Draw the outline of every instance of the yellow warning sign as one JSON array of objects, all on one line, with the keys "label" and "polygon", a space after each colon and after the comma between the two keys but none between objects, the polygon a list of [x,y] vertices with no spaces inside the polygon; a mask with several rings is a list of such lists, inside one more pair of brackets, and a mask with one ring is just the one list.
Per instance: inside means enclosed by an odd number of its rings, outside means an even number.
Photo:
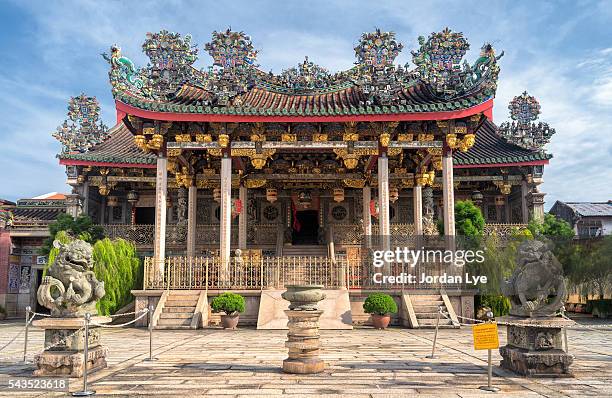
[{"label": "yellow warning sign", "polygon": [[483,323],[481,324],[473,325],[472,330],[473,330],[474,350],[494,349],[499,347],[498,330],[497,323]]}]

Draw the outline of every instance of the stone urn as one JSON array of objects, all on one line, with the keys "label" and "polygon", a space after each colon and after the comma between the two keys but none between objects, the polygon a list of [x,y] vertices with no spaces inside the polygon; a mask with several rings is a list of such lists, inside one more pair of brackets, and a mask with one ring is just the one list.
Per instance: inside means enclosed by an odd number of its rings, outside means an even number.
[{"label": "stone urn", "polygon": [[319,357],[320,350],[319,333],[319,318],[324,312],[318,309],[317,303],[326,297],[321,285],[289,285],[281,297],[290,302],[289,309],[285,311],[288,318],[288,333],[285,345],[288,349],[288,358],[283,361],[283,371],[287,373],[300,374],[310,374],[322,372],[325,368],[325,364]]},{"label": "stone urn", "polygon": [[326,294],[322,291],[323,287],[322,285],[287,285],[286,287],[287,291],[281,294],[282,298],[290,302],[289,309],[297,311],[316,311],[318,302],[326,298]]}]

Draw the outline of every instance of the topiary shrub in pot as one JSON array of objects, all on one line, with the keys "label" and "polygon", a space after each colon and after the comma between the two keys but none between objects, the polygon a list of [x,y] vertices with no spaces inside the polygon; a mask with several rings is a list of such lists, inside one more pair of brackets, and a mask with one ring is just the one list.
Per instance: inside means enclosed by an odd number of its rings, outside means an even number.
[{"label": "topiary shrub in pot", "polygon": [[239,319],[239,314],[245,311],[245,300],[243,296],[230,292],[226,292],[212,299],[211,306],[212,312],[218,313],[219,312],[225,312],[221,316],[221,324],[224,329],[236,329]]},{"label": "topiary shrub in pot", "polygon": [[383,329],[387,328],[390,322],[391,318],[390,314],[397,313],[398,309],[396,303],[390,295],[382,293],[373,293],[368,296],[363,305],[364,312],[371,314],[373,325],[376,329]]},{"label": "topiary shrub in pot", "polygon": [[0,305],[0,320],[5,320],[6,318],[6,311],[4,307]]}]

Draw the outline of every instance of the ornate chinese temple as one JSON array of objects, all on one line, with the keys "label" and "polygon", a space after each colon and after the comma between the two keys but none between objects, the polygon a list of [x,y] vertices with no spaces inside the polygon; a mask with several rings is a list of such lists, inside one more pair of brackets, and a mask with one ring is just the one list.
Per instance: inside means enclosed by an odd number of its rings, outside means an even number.
[{"label": "ornate chinese temple", "polygon": [[[259,297],[260,291],[292,282],[322,283],[328,287],[345,288],[354,295],[370,286],[358,258],[368,236],[401,236],[437,234],[435,221],[443,220],[445,236],[454,236],[454,201],[470,199],[481,207],[487,222],[486,231],[503,234],[533,218],[543,218],[543,196],[538,187],[550,156],[542,149],[554,132],[546,123],[536,123],[540,108],[535,98],[523,92],[509,105],[511,121],[496,125],[491,118],[502,54],[485,42],[476,61],[463,60],[470,46],[463,34],[446,30],[419,38],[419,48],[412,52],[412,64],[397,65],[394,61],[403,47],[392,32],[364,33],[355,48],[355,67],[334,74],[308,59],[278,74],[261,70],[257,63],[258,51],[245,33],[232,31],[213,32],[211,41],[200,47],[190,37],[166,31],[148,34],[141,48],[150,60],[146,67],[138,67],[115,44],[104,57],[109,64],[109,76],[116,107],[116,124],[110,129],[100,122],[97,99],[81,95],[70,100],[68,118],[54,135],[64,144],[59,163],[65,166],[73,194],[69,196],[71,214],[87,213],[112,236],[133,240],[145,257],[145,282],[139,297],[160,297],[162,290],[243,290]],[[457,313],[469,314],[469,305],[460,290],[451,302]],[[199,70],[194,65],[202,48],[213,58],[213,65]]]}]

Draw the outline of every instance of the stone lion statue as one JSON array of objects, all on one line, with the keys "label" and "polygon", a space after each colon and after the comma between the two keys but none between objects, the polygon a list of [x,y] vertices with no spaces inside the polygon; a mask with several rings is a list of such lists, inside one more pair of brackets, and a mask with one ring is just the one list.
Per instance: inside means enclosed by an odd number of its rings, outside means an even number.
[{"label": "stone lion statue", "polygon": [[98,281],[93,271],[92,245],[82,240],[76,239],[67,244],[63,244],[56,240],[53,246],[59,249],[59,253],[52,264],[38,289],[37,296],[39,303],[50,310],[52,316],[81,316],[86,313],[97,314],[96,302],[105,295],[104,282]]},{"label": "stone lion statue", "polygon": [[526,240],[518,247],[517,265],[511,277],[502,286],[502,293],[510,299],[511,303],[510,315],[535,317],[540,316],[551,316],[561,309],[567,293],[562,266],[552,252],[547,243],[536,240]]}]

